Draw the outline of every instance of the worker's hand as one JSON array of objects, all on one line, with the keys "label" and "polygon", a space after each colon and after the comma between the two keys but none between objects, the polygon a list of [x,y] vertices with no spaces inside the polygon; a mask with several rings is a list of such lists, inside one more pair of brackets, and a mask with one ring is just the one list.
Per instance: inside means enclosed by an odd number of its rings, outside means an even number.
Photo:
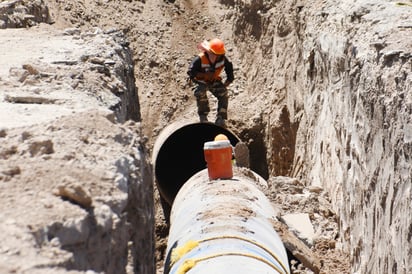
[{"label": "worker's hand", "polygon": [[194,92],[194,96],[199,98],[203,96],[204,96],[206,91],[204,90],[198,89],[198,88],[196,89],[195,87]]},{"label": "worker's hand", "polygon": [[224,86],[227,87],[232,83],[228,81],[225,81]]},{"label": "worker's hand", "polygon": [[217,88],[222,87],[223,83],[220,81],[216,81],[210,84],[211,88]]}]

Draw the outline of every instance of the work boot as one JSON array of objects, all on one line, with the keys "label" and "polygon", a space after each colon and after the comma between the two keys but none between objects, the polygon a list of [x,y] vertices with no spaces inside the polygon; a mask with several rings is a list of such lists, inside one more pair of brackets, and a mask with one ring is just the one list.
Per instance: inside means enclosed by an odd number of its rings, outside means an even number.
[{"label": "work boot", "polygon": [[225,122],[225,120],[220,116],[219,115],[216,119],[215,123],[217,126],[226,127]]},{"label": "work boot", "polygon": [[207,116],[205,115],[199,115],[199,117],[200,123],[204,123],[208,122]]}]

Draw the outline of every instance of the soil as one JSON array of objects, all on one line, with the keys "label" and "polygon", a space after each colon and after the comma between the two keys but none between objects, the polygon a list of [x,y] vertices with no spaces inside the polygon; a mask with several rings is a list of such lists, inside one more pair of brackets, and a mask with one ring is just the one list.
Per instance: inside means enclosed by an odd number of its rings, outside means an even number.
[{"label": "soil", "polygon": [[[160,131],[168,124],[179,119],[197,119],[196,106],[192,91],[187,81],[186,70],[191,60],[198,52],[196,45],[205,39],[220,37],[225,41],[228,50],[227,57],[234,62],[236,79],[230,88],[230,95],[228,127],[242,136],[242,126],[261,121],[252,115],[259,112],[253,109],[263,108],[273,103],[268,101],[250,102],[249,94],[245,90],[247,79],[241,66],[247,62],[247,57],[241,55],[235,47],[235,39],[230,32],[232,23],[231,16],[236,10],[225,5],[220,0],[164,0],[114,1],[102,0],[84,1],[80,0],[68,1],[47,0],[43,2],[49,7],[51,27],[62,30],[70,28],[76,28],[82,31],[88,31],[96,27],[105,30],[117,29],[124,33],[134,54],[136,85],[139,97],[142,131],[148,141],[146,143],[149,153]],[[23,148],[18,138],[31,139],[25,127],[32,122],[17,124],[2,124],[2,127],[16,127],[5,136],[7,147],[19,149],[19,156],[12,150],[2,152],[3,159],[8,159],[8,169],[3,171],[3,180],[9,183],[1,183],[0,202],[3,206],[11,203],[10,199],[20,199],[29,201],[34,198],[44,200],[44,209],[52,207],[49,197],[36,197],[36,186],[47,185],[50,192],[59,186],[48,176],[42,176],[42,170],[49,170],[58,165],[60,171],[53,176],[63,177],[80,162],[86,162],[91,165],[100,159],[87,159],[88,151],[94,149],[93,144],[104,142],[105,135],[126,135],[130,128],[107,130],[110,126],[107,120],[91,119],[88,124],[82,117],[72,118],[46,128],[40,126],[30,132],[45,131],[52,131],[56,128],[74,127],[78,129],[74,135],[61,133],[53,148],[66,146],[66,154],[58,157],[61,161],[47,161],[54,140],[34,140],[31,147]],[[321,262],[320,273],[350,273],[349,256],[342,251],[339,221],[333,211],[327,194],[321,189],[308,188],[297,179],[267,175],[270,187],[266,194],[276,206],[281,209],[281,215],[292,213],[307,213],[310,217],[316,236],[311,251]],[[168,230],[160,205],[158,194],[155,190],[156,214],[156,227],[155,225],[157,273],[162,273]],[[93,180],[99,181],[107,179],[103,171],[104,167],[99,167],[94,174],[87,174],[77,171],[77,177],[65,178],[70,181]],[[295,259],[291,262],[293,273],[314,273]],[[40,211],[31,222],[33,226],[42,222],[44,218],[56,218]],[[31,180],[22,170],[30,169],[37,170],[36,180]],[[109,147],[115,144],[107,143],[107,150],[101,152],[102,157],[114,157]],[[23,174],[20,184],[13,184],[13,174]],[[45,114],[40,113],[39,117],[34,114],[26,119],[40,121]],[[29,32],[32,37],[36,37],[36,33],[44,30],[32,27]],[[282,107],[271,106],[272,111],[282,113]],[[25,208],[13,208],[24,216]],[[214,99],[210,98],[211,107],[217,103]],[[209,118],[213,119],[214,107]],[[85,132],[83,128],[90,128],[90,132]],[[6,207],[0,211],[5,214]],[[130,145],[133,141],[124,142]],[[263,83],[260,88],[264,89]]]}]

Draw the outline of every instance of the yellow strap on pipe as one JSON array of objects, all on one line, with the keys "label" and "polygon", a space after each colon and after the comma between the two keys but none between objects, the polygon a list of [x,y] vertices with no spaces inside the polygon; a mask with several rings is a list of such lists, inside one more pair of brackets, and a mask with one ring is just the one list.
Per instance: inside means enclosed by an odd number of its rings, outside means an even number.
[{"label": "yellow strap on pipe", "polygon": [[[198,241],[189,240],[186,244],[181,247],[177,247],[172,250],[171,261],[170,267],[179,260],[182,256],[191,251],[191,250],[199,245],[199,243],[216,240],[223,239],[235,239],[244,241],[252,244],[257,246],[265,251],[273,257],[279,264],[282,268],[284,272],[282,272],[275,266],[271,263],[261,258],[250,254],[244,255],[248,257],[253,257],[256,259],[263,261],[268,264],[274,267],[280,273],[289,273],[288,268],[286,268],[282,261],[278,258],[279,257],[270,250],[264,246],[260,244],[255,241],[242,237],[238,236],[231,236],[225,235],[227,236],[219,236],[208,238],[202,239]],[[197,263],[190,260],[186,260],[180,267],[178,273],[181,274],[185,273],[193,267]],[[224,253],[223,255],[242,254],[244,253]],[[187,270],[184,272],[179,272],[182,268]],[[204,258],[209,258],[208,256]]]},{"label": "yellow strap on pipe", "polygon": [[180,247],[177,247],[172,250],[171,259],[171,265],[172,265],[176,262],[183,256],[187,253],[191,251],[191,250],[199,245],[199,242],[190,240],[189,241],[185,243],[186,244]]},{"label": "yellow strap on pipe", "polygon": [[264,263],[268,265],[275,270],[280,274],[284,274],[286,272],[284,272],[275,265],[272,263],[262,258],[252,254],[244,253],[228,252],[230,253],[225,253],[215,254],[208,256],[196,259],[189,259],[184,261],[177,271],[177,274],[184,274],[191,270],[192,268],[196,266],[197,263],[211,259],[222,256],[241,256],[250,258],[255,259]]}]

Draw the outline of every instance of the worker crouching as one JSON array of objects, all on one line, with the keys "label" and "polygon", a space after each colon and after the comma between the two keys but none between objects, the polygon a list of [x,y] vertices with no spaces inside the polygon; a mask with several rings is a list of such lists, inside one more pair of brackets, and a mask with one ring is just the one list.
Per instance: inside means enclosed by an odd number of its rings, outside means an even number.
[{"label": "worker crouching", "polygon": [[[209,41],[205,41],[198,45],[198,47],[202,52],[194,58],[189,67],[188,73],[190,80],[197,84],[194,88],[194,95],[196,98],[199,118],[201,123],[209,121],[207,117],[210,110],[207,94],[208,89],[217,99],[218,103],[215,124],[220,126],[225,127],[225,120],[227,120],[228,98],[228,92],[227,88],[234,80],[233,66],[232,64],[225,55],[226,52],[224,44],[220,39],[216,38]],[[225,82],[222,82],[221,72],[224,70],[226,74],[226,78]]]}]

